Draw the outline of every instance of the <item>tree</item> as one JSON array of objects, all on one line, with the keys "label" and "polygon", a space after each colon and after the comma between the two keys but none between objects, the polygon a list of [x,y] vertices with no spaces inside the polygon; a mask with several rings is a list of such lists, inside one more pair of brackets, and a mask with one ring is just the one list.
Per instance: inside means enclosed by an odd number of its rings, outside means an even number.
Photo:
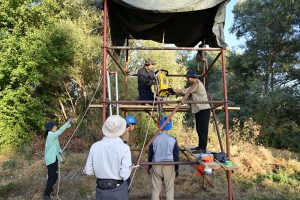
[{"label": "tree", "polygon": [[266,1],[258,0],[240,1],[234,8],[234,23],[230,30],[239,37],[243,37],[247,40],[244,54],[238,54],[233,51],[229,57],[229,70],[233,75],[229,83],[229,92],[236,103],[241,105],[242,109],[240,115],[243,119],[252,118],[262,126],[259,140],[265,144],[280,148],[288,148],[299,151],[297,144],[300,140],[299,133],[299,128],[300,118],[298,114],[300,110],[298,105],[300,88],[299,83],[299,68],[300,26],[300,16],[299,5],[293,1],[267,0]]},{"label": "tree", "polygon": [[261,79],[264,84],[264,94],[274,90],[275,87],[287,83],[287,81],[293,81],[295,73],[299,73],[300,28],[300,5],[293,1],[269,0],[251,0],[238,3],[233,10],[234,15],[234,23],[231,29],[231,33],[236,33],[237,37],[242,37],[246,38],[246,49],[243,57],[248,57],[255,62],[261,75]]},{"label": "tree", "polygon": [[[45,0],[41,1],[27,0],[15,1],[5,0],[0,2],[0,108],[0,130],[0,146],[3,151],[6,148],[19,146],[30,141],[34,135],[43,132],[43,126],[47,120],[54,118],[62,119],[62,115],[59,102],[63,103],[67,111],[73,110],[76,115],[75,109],[80,111],[86,107],[84,100],[75,106],[75,100],[82,96],[89,96],[94,87],[88,86],[94,84],[93,81],[97,80],[97,74],[93,73],[97,70],[100,55],[99,50],[100,42],[98,33],[93,34],[92,29],[101,29],[98,23],[99,15],[96,9],[88,5],[84,0],[70,1],[72,0],[62,1]],[[92,78],[90,74],[95,74]]]}]

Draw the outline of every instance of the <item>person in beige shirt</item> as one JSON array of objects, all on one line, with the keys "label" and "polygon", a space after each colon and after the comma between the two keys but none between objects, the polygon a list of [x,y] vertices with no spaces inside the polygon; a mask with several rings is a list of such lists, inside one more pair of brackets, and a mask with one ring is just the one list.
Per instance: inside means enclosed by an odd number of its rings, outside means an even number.
[{"label": "person in beige shirt", "polygon": [[[195,114],[196,128],[196,129],[198,136],[198,147],[191,149],[196,151],[194,152],[196,153],[202,153],[206,152],[208,136],[208,132],[210,113],[210,106],[208,103],[202,104],[198,103],[200,104],[191,104],[191,112]],[[198,76],[196,72],[194,71],[188,71],[186,75],[187,81],[193,84],[193,83],[197,82],[196,86],[193,89],[188,97],[189,102],[190,101],[208,101],[206,90],[202,82],[197,78]],[[177,96],[178,95],[184,96],[188,91],[190,87],[183,89],[173,89]]]}]

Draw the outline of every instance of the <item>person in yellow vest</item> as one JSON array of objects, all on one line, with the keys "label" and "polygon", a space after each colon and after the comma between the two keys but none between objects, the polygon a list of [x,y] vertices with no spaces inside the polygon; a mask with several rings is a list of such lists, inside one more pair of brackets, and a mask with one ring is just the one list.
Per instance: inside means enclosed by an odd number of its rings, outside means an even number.
[{"label": "person in yellow vest", "polygon": [[71,127],[71,125],[72,119],[70,118],[61,128],[57,129],[56,123],[52,121],[48,122],[45,127],[46,131],[45,155],[44,156],[45,163],[47,166],[48,174],[48,178],[46,188],[43,195],[43,200],[51,200],[50,195],[53,190],[53,187],[56,182],[58,178],[58,162],[62,161],[61,155],[62,151],[61,147],[60,146],[58,138],[67,128]]}]

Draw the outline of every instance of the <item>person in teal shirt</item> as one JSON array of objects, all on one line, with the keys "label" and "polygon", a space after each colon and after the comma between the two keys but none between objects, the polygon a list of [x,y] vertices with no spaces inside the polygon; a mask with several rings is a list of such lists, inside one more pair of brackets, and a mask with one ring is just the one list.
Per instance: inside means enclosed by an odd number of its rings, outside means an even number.
[{"label": "person in teal shirt", "polygon": [[67,128],[71,127],[71,125],[72,119],[70,118],[61,128],[57,129],[55,122],[48,122],[45,127],[46,131],[45,153],[44,158],[45,164],[47,165],[48,175],[47,185],[43,195],[43,199],[46,200],[51,200],[50,195],[53,190],[53,187],[56,182],[58,178],[58,162],[62,161],[61,155],[62,151],[61,147],[60,146],[58,138]]}]

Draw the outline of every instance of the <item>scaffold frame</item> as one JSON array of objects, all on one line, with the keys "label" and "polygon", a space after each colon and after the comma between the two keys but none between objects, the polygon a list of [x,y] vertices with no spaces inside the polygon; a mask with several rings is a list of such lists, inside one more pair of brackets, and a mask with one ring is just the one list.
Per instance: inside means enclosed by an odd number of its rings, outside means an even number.
[{"label": "scaffold frame", "polygon": [[[131,101],[127,100],[128,96],[128,78],[129,74],[127,73],[128,69],[128,52],[131,50],[175,50],[196,51],[200,50],[205,51],[214,51],[219,52],[211,64],[207,67],[207,71],[204,65],[202,78],[205,83],[205,78],[211,68],[221,56],[222,79],[223,85],[223,101],[214,101],[210,100],[206,102],[195,102],[187,101],[187,98],[195,84],[192,85],[190,89],[180,101],[156,101],[155,104],[161,104],[172,103],[177,104],[172,110],[168,118],[162,126],[156,131],[154,135],[147,143],[143,150],[142,155],[144,154],[146,150],[153,141],[157,134],[160,133],[163,128],[183,104],[204,103],[209,103],[213,105],[212,110],[215,110],[216,108],[221,106],[225,114],[225,123],[224,125],[225,129],[226,153],[228,158],[230,159],[230,147],[229,124],[229,116],[228,112],[229,108],[228,104],[227,87],[226,71],[225,60],[225,48],[204,48],[182,47],[130,47],[128,44],[128,38],[126,41],[126,46],[108,46],[108,40],[107,36],[108,30],[108,9],[107,4],[108,0],[103,0],[103,24],[104,22],[103,31],[103,57],[101,73],[103,75],[102,84],[103,88],[102,93],[102,100],[101,105],[102,113],[102,120],[103,124],[106,119],[107,106],[110,104],[137,104],[154,103],[151,101]],[[107,98],[107,76],[106,78],[107,70],[107,55],[109,55],[116,64],[122,73],[125,77],[125,100],[113,101],[109,101]],[[225,169],[226,174],[227,178],[228,192],[228,199],[233,200],[232,179],[232,171],[235,169]],[[126,50],[125,63],[124,68],[113,55],[111,50]],[[183,162],[161,163],[154,163],[148,162],[140,163],[140,165],[167,164],[195,164],[195,161],[181,161]],[[217,132],[221,150],[223,151],[224,149],[220,139],[220,135],[217,127]],[[216,126],[217,126],[215,112],[213,112],[214,121]],[[183,76],[181,75],[173,75],[176,76]],[[204,179],[207,177],[203,177],[203,181]]]}]

